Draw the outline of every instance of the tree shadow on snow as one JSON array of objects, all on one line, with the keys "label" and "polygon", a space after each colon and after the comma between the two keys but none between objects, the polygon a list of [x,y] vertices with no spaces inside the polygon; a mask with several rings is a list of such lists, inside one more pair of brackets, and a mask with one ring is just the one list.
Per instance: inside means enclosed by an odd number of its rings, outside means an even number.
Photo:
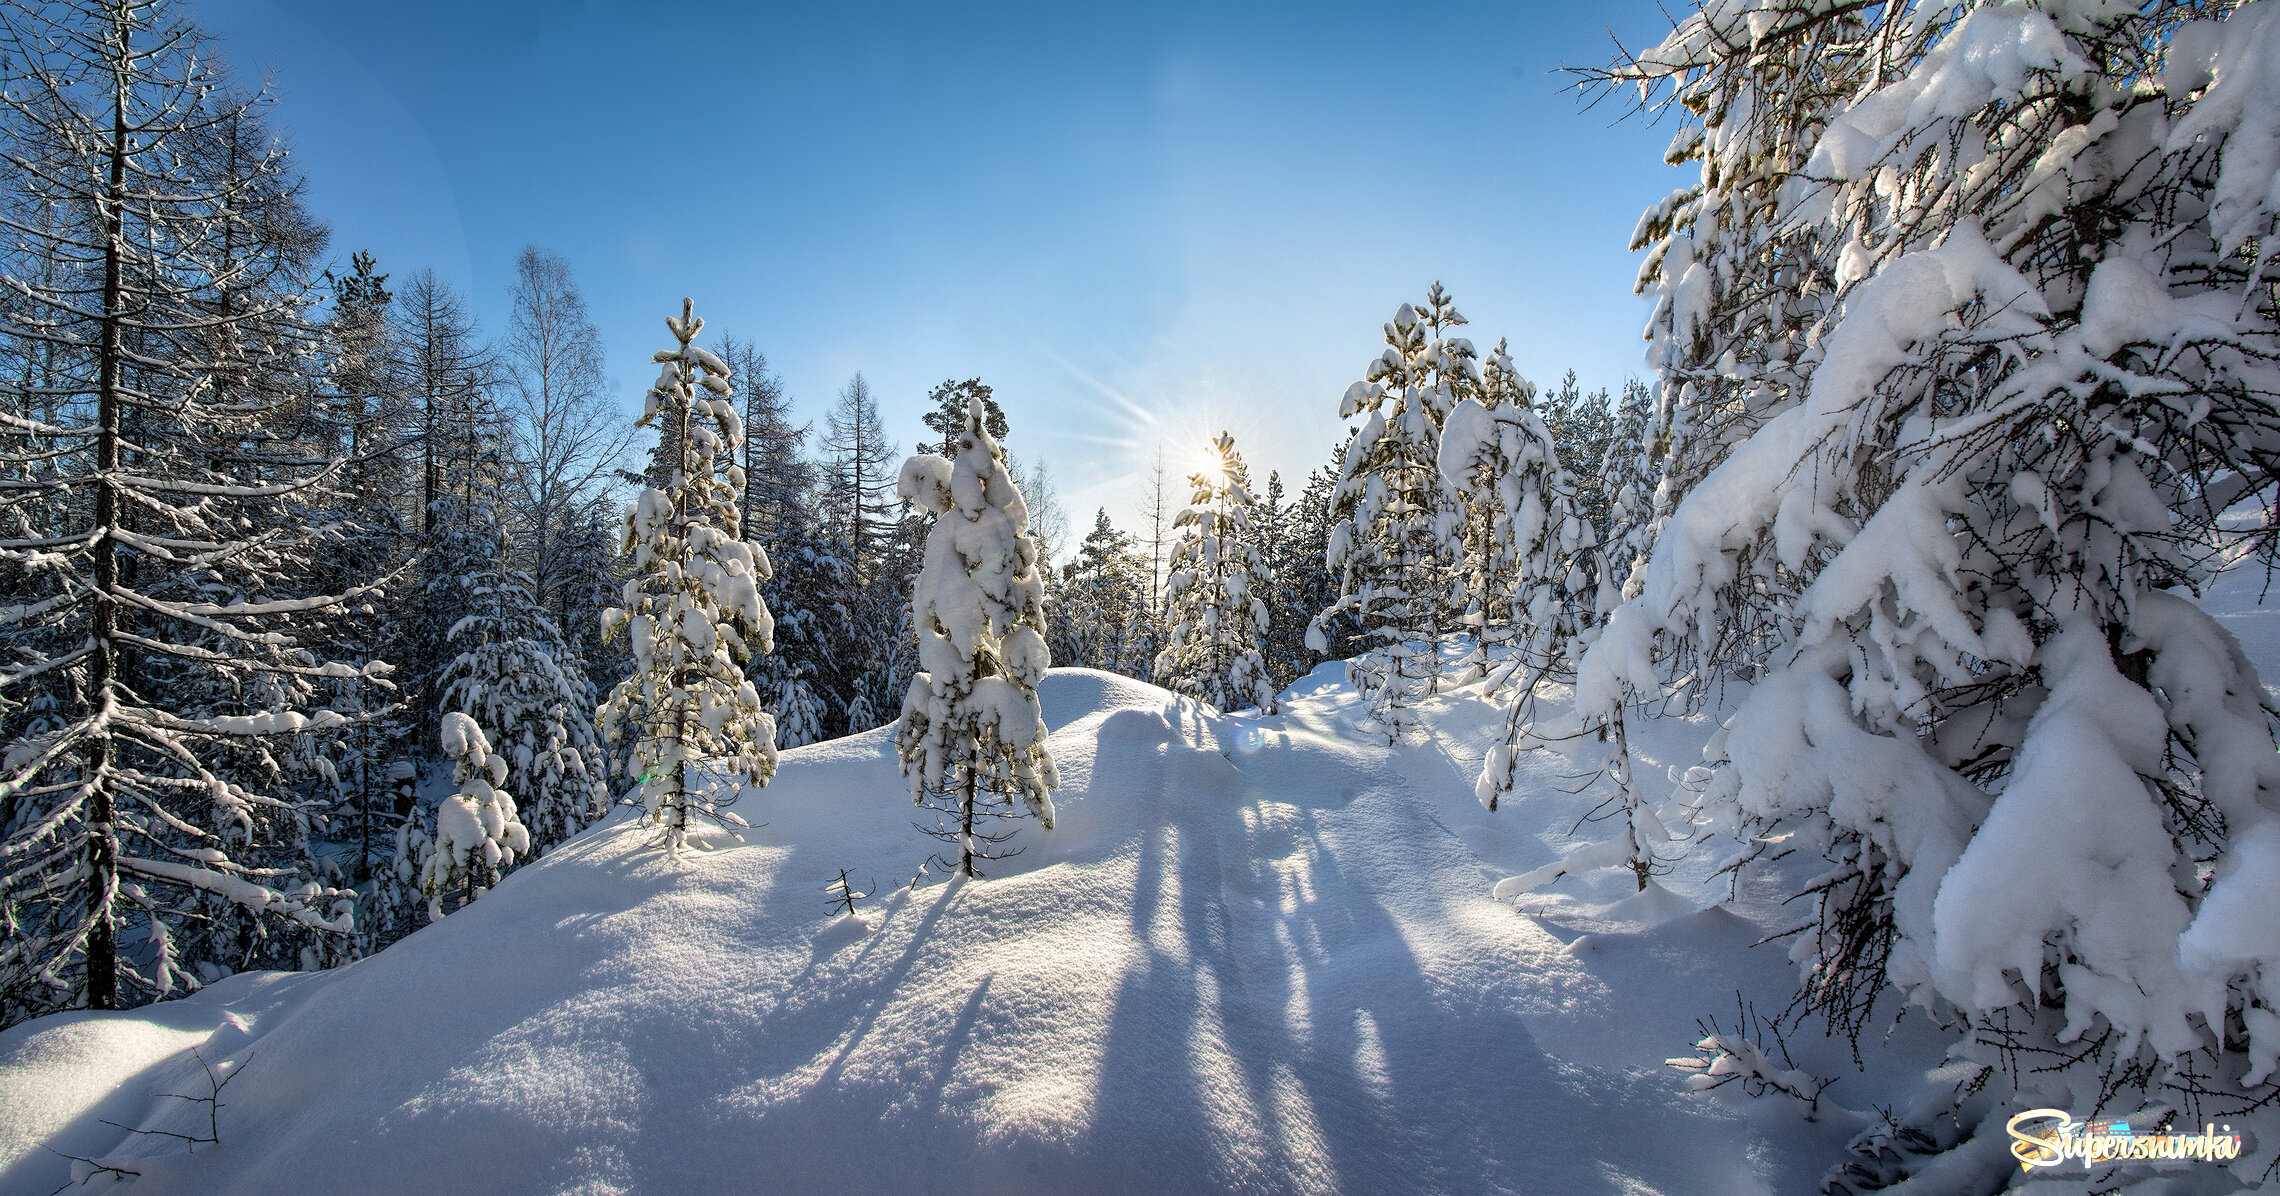
[{"label": "tree shadow on snow", "polygon": [[[1154,770],[1160,815],[1142,838],[1131,915],[1134,935],[1153,945],[1118,990],[1088,1136],[1078,1148],[1135,1191],[1193,1187],[1200,1190],[1386,1192],[1532,1190],[1584,1193],[1635,1192],[1637,1179],[1669,1192],[1714,1190],[1680,1123],[1653,1124],[1653,1109],[1673,1105],[1675,1085],[1665,1075],[1585,1074],[1541,1050],[1511,1001],[1495,994],[1451,992],[1421,965],[1409,936],[1435,932],[1397,918],[1392,876],[1350,871],[1373,858],[1336,831],[1352,801],[1413,801],[1406,788],[1458,783],[1459,777],[1410,777],[1400,789],[1321,791],[1311,799],[1286,779],[1304,763],[1263,758],[1240,771],[1215,754],[1161,751],[1154,761],[1109,761],[1106,735],[1098,772],[1125,777],[1127,787]],[[1449,834],[1429,808],[1409,811],[1426,833]],[[1243,774],[1275,775],[1272,797]]]}]

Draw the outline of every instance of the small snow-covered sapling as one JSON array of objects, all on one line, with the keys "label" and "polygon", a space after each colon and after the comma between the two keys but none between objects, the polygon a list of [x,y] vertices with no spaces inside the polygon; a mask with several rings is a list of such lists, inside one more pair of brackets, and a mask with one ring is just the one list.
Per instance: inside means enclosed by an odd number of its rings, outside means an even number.
[{"label": "small snow-covered sapling", "polygon": [[850,885],[847,869],[841,868],[837,879],[823,887],[832,896],[827,908],[852,916],[857,913],[856,902],[869,896],[871,892],[854,890]]},{"label": "small snow-covered sapling", "polygon": [[530,840],[510,794],[504,789],[509,771],[505,757],[494,751],[479,724],[462,712],[446,712],[441,723],[443,749],[454,761],[454,793],[437,806],[435,837],[421,868],[420,885],[428,896],[431,921],[443,918],[442,898],[447,892],[461,892],[469,902],[498,882],[502,869],[530,850]]},{"label": "small snow-covered sapling", "polygon": [[[1775,1090],[1806,1103],[1806,1120],[1818,1120],[1820,1095],[1835,1079],[1815,1076],[1795,1067],[1777,1022],[1764,1022],[1737,991],[1737,1015],[1732,1031],[1721,1029],[1715,1016],[1696,1021],[1702,1036],[1694,1045],[1695,1055],[1666,1059],[1666,1065],[1693,1073],[1685,1080],[1690,1091],[1709,1091],[1739,1080],[1752,1098]],[[1770,1037],[1775,1051],[1769,1053],[1762,1042]],[[1776,1066],[1773,1053],[1780,1055]]]}]

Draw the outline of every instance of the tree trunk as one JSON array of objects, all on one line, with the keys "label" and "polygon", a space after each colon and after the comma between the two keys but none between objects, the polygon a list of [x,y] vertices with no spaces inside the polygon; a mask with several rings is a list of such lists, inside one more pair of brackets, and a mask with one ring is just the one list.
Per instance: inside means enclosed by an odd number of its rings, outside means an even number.
[{"label": "tree trunk", "polygon": [[433,510],[440,481],[440,466],[437,449],[437,441],[441,427],[437,407],[442,400],[431,374],[423,407],[422,464],[423,470],[419,525],[424,536],[434,535]]},{"label": "tree trunk", "polygon": [[[128,132],[126,106],[129,22],[122,6],[113,11],[113,124],[105,202],[104,287],[100,320],[95,512],[97,538],[94,550],[89,698],[98,716],[110,706],[115,675],[117,539],[120,516],[116,476],[119,465],[123,212]],[[84,1005],[92,1009],[117,1009],[117,947],[113,908],[117,887],[117,843],[113,802],[108,776],[113,760],[113,741],[107,728],[98,728],[87,751],[90,774],[86,895],[89,924],[85,941]]]},{"label": "tree trunk", "polygon": [[[690,762],[685,747],[688,737],[689,702],[685,697],[679,704],[674,723],[675,743],[683,749],[667,818],[668,831],[677,851],[680,841],[686,836]],[[687,518],[682,504],[687,494],[690,475],[689,450],[689,426],[694,395],[693,390],[677,404],[675,433],[678,458],[674,465],[678,476],[665,479],[675,495],[673,511],[674,535],[686,535]],[[672,633],[675,691],[684,695],[688,693],[683,667],[685,648],[677,626]],[[691,318],[690,306],[685,302],[683,320]],[[681,341],[685,350],[688,340],[685,336]],[[684,364],[675,368],[685,371],[688,367]],[[682,388],[689,388],[685,377]]]},{"label": "tree trunk", "polygon": [[964,769],[960,808],[961,819],[960,870],[970,879],[978,877],[973,862],[973,837],[978,780],[978,770],[969,762]]}]

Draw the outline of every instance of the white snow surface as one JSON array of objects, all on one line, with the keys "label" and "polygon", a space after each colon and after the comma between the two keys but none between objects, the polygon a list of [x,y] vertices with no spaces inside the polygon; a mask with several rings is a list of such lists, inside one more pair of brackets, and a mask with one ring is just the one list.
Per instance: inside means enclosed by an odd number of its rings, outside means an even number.
[{"label": "white snow surface", "polygon": [[[901,885],[936,845],[916,831],[888,728],[785,752],[774,782],[739,805],[755,828],[671,858],[623,813],[513,873],[482,899],[370,958],[332,972],[247,974],[135,1012],[59,1014],[0,1033],[0,1192],[49,1192],[70,1179],[69,1154],[133,1169],[144,1193],[597,1193],[734,1191],[1767,1193],[1811,1189],[1875,1106],[1914,1103],[1939,1050],[1916,1018],[1892,1039],[1867,1041],[1868,1073],[1815,1031],[1793,1036],[1799,1069],[1840,1077],[1811,1123],[1794,1101],[1694,1092],[1666,1060],[1702,1037],[1696,1017],[1732,1015],[1738,992],[1770,1016],[1793,981],[1782,947],[1748,948],[1777,918],[1770,884],[1728,896],[1705,849],[1641,894],[1626,874],[1592,873],[1508,902],[1490,896],[1497,882],[1579,848],[1569,830],[1596,795],[1568,796],[1560,757],[1531,752],[1501,813],[1480,808],[1471,781],[1501,722],[1473,686],[1425,700],[1426,740],[1393,747],[1354,728],[1364,714],[1336,664],[1296,684],[1278,717],[1221,717],[1151,686],[1091,670],[1053,670],[1039,692],[1062,782],[1056,830],[1025,823],[993,879]],[[1691,765],[1714,725],[1708,717],[1648,725],[1634,745],[1658,769]],[[230,1061],[216,1146],[128,1133],[103,1123],[201,1134],[206,1107],[161,1095],[207,1093],[201,1062]],[[854,921],[829,908],[821,888],[843,869],[869,898]]]}]

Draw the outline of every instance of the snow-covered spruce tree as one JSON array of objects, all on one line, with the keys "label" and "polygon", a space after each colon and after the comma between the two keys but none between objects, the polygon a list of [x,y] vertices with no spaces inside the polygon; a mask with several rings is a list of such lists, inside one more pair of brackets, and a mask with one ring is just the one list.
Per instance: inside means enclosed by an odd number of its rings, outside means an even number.
[{"label": "snow-covered spruce tree", "polygon": [[[311,562],[324,570],[327,591],[373,578],[390,578],[385,590],[331,613],[323,636],[327,652],[349,662],[402,661],[415,621],[420,587],[406,569],[417,546],[412,443],[418,432],[418,410],[407,388],[391,312],[393,298],[372,254],[353,253],[349,273],[331,277],[334,310],[327,329],[329,387],[323,397],[326,421],[340,436],[330,447],[348,458],[328,499],[329,519],[341,529],[336,549]],[[338,797],[324,837],[346,849],[330,854],[338,879],[358,892],[356,955],[382,945],[373,939],[375,898],[392,876],[400,766],[415,757],[422,736],[404,709],[402,688],[353,679],[329,682],[334,710],[365,716],[330,747]],[[406,681],[400,668],[390,680]]]},{"label": "snow-covered spruce tree", "polygon": [[[1675,108],[1687,115],[1664,156],[1669,163],[1700,162],[1701,178],[1642,214],[1630,246],[1645,253],[1636,288],[1655,303],[1645,334],[1657,379],[1640,436],[1652,493],[1622,507],[1622,538],[1600,563],[1600,618],[1643,585],[1644,555],[1679,504],[1710,471],[1763,424],[1799,401],[1834,293],[1843,243],[1817,224],[1791,220],[1783,203],[1829,117],[1864,86],[1903,70],[1954,14],[1940,5],[1810,3],[1704,7],[1683,19],[1663,43],[1604,68],[1578,72],[1606,92],[1633,90],[1640,108],[1657,113]],[[1521,692],[1508,712],[1507,744],[1519,749],[1556,744],[1611,781],[1609,807],[1627,812],[1629,833],[1503,887],[1513,893],[1584,867],[1624,866],[1645,880],[1663,834],[1631,760],[1622,700],[1602,705],[1597,718],[1538,727],[1534,695]],[[1744,602],[1722,636],[1662,645],[1699,680],[1728,669],[1747,676],[1754,660],[1773,650],[1780,629],[1769,605]],[[1484,763],[1483,786],[1510,775],[1510,760],[1495,750]],[[1691,684],[1657,697],[1690,709],[1707,691]],[[1617,452],[1628,431],[1620,428],[1607,447]],[[1626,554],[1632,568],[1616,572]]]},{"label": "snow-covered spruce tree", "polygon": [[[1450,606],[1470,635],[1472,645],[1451,680],[1462,686],[1487,677],[1491,650],[1505,648],[1514,638],[1513,590],[1518,579],[1518,560],[1510,543],[1511,517],[1519,508],[1498,506],[1495,444],[1501,434],[1488,425],[1466,425],[1452,447],[1445,428],[1440,450],[1440,468],[1459,501],[1462,514],[1461,550],[1451,577]],[[1472,403],[1474,408],[1506,413],[1498,417],[1531,428],[1545,427],[1532,406],[1535,387],[1512,367],[1506,342],[1501,338],[1482,366],[1482,382]],[[1553,437],[1547,430],[1541,441],[1543,462],[1557,460]],[[1479,415],[1478,409],[1467,416],[1470,421]]]},{"label": "snow-covered spruce tree", "polygon": [[350,900],[314,878],[308,809],[282,788],[280,758],[315,759],[308,737],[351,721],[336,711],[303,712],[318,683],[376,674],[385,666],[323,662],[299,641],[309,617],[358,597],[294,591],[298,569],[330,532],[301,519],[301,497],[336,471],[302,434],[315,332],[307,321],[308,263],[323,235],[299,209],[286,154],[260,132],[251,101],[232,91],[198,32],[143,3],[61,3],[12,10],[0,24],[0,150],[12,185],[38,202],[4,209],[9,332],[41,345],[41,388],[1,411],[9,603],[0,610],[0,696],[40,715],[12,735],[0,772],[1,1023],[71,1005],[102,1009],[177,992],[227,968],[294,962],[293,946],[350,930]]},{"label": "snow-covered spruce tree", "polygon": [[576,834],[606,809],[608,802],[603,753],[592,717],[597,696],[560,633],[538,603],[527,577],[506,564],[506,534],[489,503],[480,503],[459,530],[440,540],[432,568],[460,580],[458,589],[472,604],[451,627],[448,639],[460,650],[438,678],[446,711],[472,717],[511,768],[511,781],[503,781],[530,836],[525,854],[538,854]]},{"label": "snow-covered spruce tree", "polygon": [[1749,668],[1753,683],[1713,745],[1701,802],[1739,832],[1738,867],[1780,852],[1823,859],[1794,945],[1806,1007],[1857,1036],[1889,984],[1965,1033],[1954,1054],[1995,1107],[2134,1108],[2143,1100],[2273,1133],[2274,1063],[2280,1052],[2280,952],[2266,932],[2280,913],[2280,764],[2256,673],[2230,635],[2176,589],[2200,583],[2236,539],[2218,517],[2234,500],[2270,494],[2280,439],[2280,305],[2275,298],[2270,79],[2280,76],[2280,6],[2258,2],[2209,21],[2198,6],[2060,7],[1996,4],[1909,17],[1935,40],[1815,131],[1787,197],[1791,219],[1842,251],[1816,339],[1793,363],[1801,393],[1697,483],[1664,524],[1640,583],[1580,664],[1576,700],[1585,728],[1612,725],[1629,701],[1662,694],[1673,660]]},{"label": "snow-covered spruce tree", "polygon": [[[609,743],[629,743],[647,819],[660,827],[660,845],[677,854],[687,842],[691,810],[739,827],[746,824],[728,808],[744,782],[764,786],[776,769],[775,724],[741,667],[754,653],[770,651],[774,624],[757,588],[771,573],[765,552],[739,539],[739,508],[744,478],[734,460],[743,435],[725,363],[692,342],[703,326],[686,298],[682,315],[666,321],[679,346],[653,355],[662,372],[647,394],[640,426],[655,426],[681,450],[664,488],[645,488],[626,520],[624,541],[635,575],[623,585],[623,606],[604,613],[605,630],[630,638],[634,672],[613,689],[598,718]],[[695,771],[705,763],[722,771],[727,792],[703,784]]]},{"label": "snow-covered spruce tree", "polygon": [[996,850],[1013,832],[989,830],[990,823],[1011,815],[1015,797],[1050,831],[1055,817],[1050,791],[1059,784],[1035,690],[1049,666],[1038,547],[1028,528],[1027,510],[1002,451],[986,430],[984,405],[973,397],[952,459],[929,454],[914,455],[903,464],[896,492],[918,509],[935,517],[910,605],[921,669],[909,683],[897,730],[897,751],[916,803],[935,809],[949,824],[923,829],[958,848],[957,872],[978,878],[976,861],[1004,857]]},{"label": "snow-covered spruce tree", "polygon": [[1842,242],[1816,223],[1791,221],[1782,205],[1784,187],[1798,177],[1828,116],[1862,90],[1901,71],[1953,15],[1949,4],[1782,2],[1708,6],[1688,16],[1658,46],[1582,76],[1608,93],[1630,92],[1643,109],[1684,114],[1664,157],[1670,164],[1700,163],[1700,178],[1642,214],[1630,247],[1644,253],[1636,288],[1655,305],[1647,326],[1648,360],[1656,371],[1653,417],[1646,440],[1660,469],[1652,502],[1654,523],[1667,518],[1686,494],[1744,438],[1799,397],[1803,374],[1797,363],[1811,349],[1836,283]]},{"label": "snow-covered spruce tree", "polygon": [[453,761],[454,792],[438,806],[434,838],[425,848],[419,878],[432,921],[444,917],[443,898],[456,895],[464,905],[494,885],[518,855],[531,852],[531,836],[519,819],[516,803],[504,788],[511,772],[506,758],[493,750],[474,718],[452,711],[441,719],[440,738],[445,755]]},{"label": "snow-covered spruce tree", "polygon": [[[1480,531],[1468,537],[1468,548],[1493,564],[1480,571],[1501,588],[1501,608],[1488,606],[1482,615],[1509,614],[1509,633],[1495,638],[1505,649],[1510,687],[1502,737],[1486,752],[1475,794],[1492,811],[1513,788],[1518,753],[1543,742],[1538,705],[1545,683],[1573,679],[1573,656],[1596,635],[1599,613],[1614,605],[1613,585],[1590,522],[1578,512],[1577,485],[1562,466],[1552,431],[1523,398],[1499,405],[1469,400],[1454,409],[1443,430],[1441,468]],[[1628,865],[1643,889],[1672,839],[1630,774],[1623,726],[1610,730],[1616,750],[1604,765],[1614,791],[1594,817],[1622,817],[1626,832],[1608,843],[1498,888],[1503,896],[1550,882],[1584,862]],[[1525,395],[1500,347],[1484,371],[1486,395]],[[1484,620],[1480,635],[1486,643],[1495,625]]]},{"label": "snow-covered spruce tree", "polygon": [[1446,333],[1465,322],[1437,281],[1420,309],[1404,302],[1383,329],[1387,347],[1341,400],[1340,418],[1369,417],[1346,447],[1342,474],[1330,501],[1335,523],[1327,549],[1327,566],[1340,574],[1339,598],[1313,618],[1307,646],[1327,652],[1326,629],[1340,615],[1358,621],[1371,647],[1351,668],[1370,717],[1394,739],[1415,721],[1408,708],[1437,687],[1438,646],[1451,574],[1462,552],[1460,505],[1447,488],[1437,464],[1441,422],[1458,401],[1471,396],[1482,380],[1472,343]]},{"label": "snow-covered spruce tree", "polygon": [[[1576,486],[1563,467],[1550,429],[1526,399],[1526,384],[1517,377],[1500,346],[1484,370],[1484,398],[1458,402],[1444,425],[1438,457],[1443,476],[1462,501],[1467,525],[1461,591],[1467,602],[1466,617],[1479,645],[1505,648],[1524,694],[1541,679],[1565,674],[1570,644],[1589,626],[1594,594],[1589,582],[1597,574],[1593,528],[1577,511]],[[1477,649],[1468,681],[1487,674],[1488,658]],[[1492,808],[1508,780],[1482,793]]]},{"label": "snow-covered spruce tree", "polygon": [[1053,659],[1061,665],[1096,668],[1144,679],[1152,675],[1153,654],[1142,660],[1141,649],[1146,646],[1147,596],[1142,582],[1145,560],[1137,556],[1129,537],[1113,528],[1103,508],[1098,510],[1095,524],[1064,571],[1058,617],[1054,620],[1049,641]]},{"label": "snow-covered spruce tree", "polygon": [[1649,547],[1653,500],[1658,474],[1647,437],[1652,416],[1652,392],[1637,379],[1627,379],[1615,413],[1614,428],[1597,482],[1605,497],[1608,525],[1598,529],[1608,573],[1618,586],[1626,584]]},{"label": "snow-covered spruce tree", "polygon": [[1248,471],[1229,433],[1223,432],[1213,442],[1217,466],[1190,476],[1191,502],[1174,520],[1180,536],[1172,551],[1166,589],[1170,640],[1154,664],[1159,683],[1223,712],[1250,707],[1264,714],[1275,714],[1274,693],[1259,646],[1271,623],[1265,596],[1272,592],[1272,578],[1256,541]]},{"label": "snow-covered spruce tree", "polygon": [[850,651],[857,632],[846,606],[836,599],[849,588],[851,570],[803,513],[787,513],[762,546],[773,568],[761,589],[764,603],[774,618],[773,651],[748,665],[747,674],[776,720],[778,745],[787,748],[816,743],[830,736],[835,704],[827,688],[832,662]]}]

